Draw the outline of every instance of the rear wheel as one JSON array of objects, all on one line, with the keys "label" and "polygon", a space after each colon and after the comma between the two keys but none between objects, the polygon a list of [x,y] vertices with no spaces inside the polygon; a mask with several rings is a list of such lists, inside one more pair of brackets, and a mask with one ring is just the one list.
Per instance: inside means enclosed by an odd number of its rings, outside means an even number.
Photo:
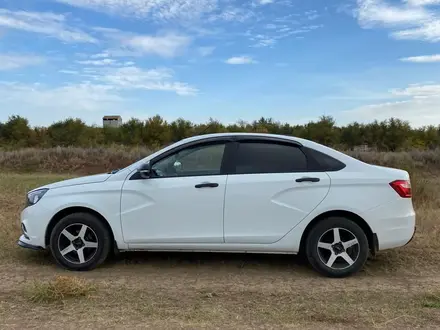
[{"label": "rear wheel", "polygon": [[369,251],[369,247],[367,238],[362,228],[352,221],[348,219],[339,217],[332,217],[323,220],[316,224],[309,233],[306,243],[306,254],[309,262],[315,270],[328,277],[345,277],[353,274],[362,269],[368,257]]},{"label": "rear wheel", "polygon": [[66,216],[57,223],[52,231],[50,238],[50,246],[52,254],[58,264],[70,270],[90,270],[98,266],[103,263],[109,254],[112,240],[110,232],[100,219],[89,213],[75,213]]}]

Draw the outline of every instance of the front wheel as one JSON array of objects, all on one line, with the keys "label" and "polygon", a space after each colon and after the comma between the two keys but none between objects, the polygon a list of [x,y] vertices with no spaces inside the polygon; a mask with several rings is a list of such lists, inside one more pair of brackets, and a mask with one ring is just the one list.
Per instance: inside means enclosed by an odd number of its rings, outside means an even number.
[{"label": "front wheel", "polygon": [[316,224],[309,233],[306,243],[306,251],[307,259],[314,269],[326,276],[331,277],[345,277],[353,274],[359,271],[364,265],[368,257],[369,251],[369,246],[367,238],[361,227],[349,219],[337,217],[333,217],[323,220]]},{"label": "front wheel", "polygon": [[63,218],[56,224],[51,233],[50,238],[50,246],[52,254],[58,264],[70,270],[90,270],[98,266],[103,263],[109,254],[111,247],[112,240],[109,231],[100,219],[89,213],[74,213]]}]

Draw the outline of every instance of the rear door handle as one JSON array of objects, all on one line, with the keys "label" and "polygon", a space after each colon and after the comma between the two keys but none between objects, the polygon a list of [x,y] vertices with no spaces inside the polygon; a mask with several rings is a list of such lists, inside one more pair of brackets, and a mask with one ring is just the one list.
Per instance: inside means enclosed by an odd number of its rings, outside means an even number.
[{"label": "rear door handle", "polygon": [[219,186],[219,184],[217,183],[212,183],[206,182],[208,183],[202,183],[195,185],[195,188],[214,188]]},{"label": "rear door handle", "polygon": [[320,178],[312,177],[304,177],[296,179],[296,182],[300,182],[298,183],[305,182],[319,182],[320,180]]}]

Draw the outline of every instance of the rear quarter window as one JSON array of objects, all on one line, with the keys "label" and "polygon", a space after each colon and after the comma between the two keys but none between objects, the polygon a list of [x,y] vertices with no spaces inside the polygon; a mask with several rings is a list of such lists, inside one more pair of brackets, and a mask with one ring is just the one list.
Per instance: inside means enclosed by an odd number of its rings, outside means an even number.
[{"label": "rear quarter window", "polygon": [[328,155],[313,149],[304,147],[302,149],[306,155],[308,160],[308,167],[309,171],[323,171],[328,172],[333,171],[337,171],[341,170],[347,166],[344,163]]}]

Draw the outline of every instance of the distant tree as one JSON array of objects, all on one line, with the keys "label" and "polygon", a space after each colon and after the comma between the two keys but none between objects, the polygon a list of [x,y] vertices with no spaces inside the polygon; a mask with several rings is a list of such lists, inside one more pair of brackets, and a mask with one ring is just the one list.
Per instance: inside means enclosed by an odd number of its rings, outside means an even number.
[{"label": "distant tree", "polygon": [[184,118],[179,118],[171,123],[170,126],[170,137],[172,142],[176,142],[183,139],[191,136],[194,134],[193,131],[194,128],[193,124],[189,121],[182,119]]},{"label": "distant tree", "polygon": [[307,137],[310,139],[322,144],[330,146],[333,145],[338,144],[340,139],[340,132],[336,127],[334,118],[330,116],[322,116],[319,121],[315,122],[311,122],[306,125]]},{"label": "distant tree", "polygon": [[351,149],[356,146],[363,145],[366,141],[365,142],[364,132],[365,130],[363,126],[356,122],[355,122],[351,124],[350,124],[345,127],[341,128],[341,143],[348,148]]},{"label": "distant tree", "polygon": [[7,122],[2,125],[0,133],[2,140],[11,145],[18,147],[26,147],[31,145],[32,130],[29,125],[28,120],[20,116],[10,116]]},{"label": "distant tree", "polygon": [[83,146],[87,145],[89,141],[86,132],[88,131],[88,127],[86,125],[81,119],[76,119],[70,118],[65,120],[54,123],[47,128],[47,134],[49,138],[50,142],[52,146]]},{"label": "distant tree", "polygon": [[143,122],[137,119],[133,118],[129,120],[129,121],[125,123],[119,128],[121,132],[121,141],[123,144],[130,145],[143,145],[143,136],[144,126]]},{"label": "distant tree", "polygon": [[132,146],[145,146],[155,149],[194,135],[227,132],[252,132],[291,135],[312,140],[322,144],[338,148],[349,149],[364,143],[381,151],[389,151],[408,150],[413,148],[424,149],[431,149],[440,148],[440,126],[431,126],[412,128],[408,122],[393,118],[380,122],[376,120],[367,124],[361,124],[356,122],[343,126],[337,126],[333,116],[321,116],[318,121],[312,121],[304,125],[295,125],[276,121],[272,118],[262,117],[251,122],[239,121],[233,124],[225,125],[216,119],[210,118],[208,122],[196,124],[182,118],[169,123],[158,114],[143,121],[133,118],[128,121],[118,128],[89,126],[79,119],[69,118],[65,120],[56,122],[47,127],[39,127],[31,128],[26,118],[15,115],[10,117],[5,123],[0,123],[0,142],[2,147],[13,148],[28,147],[73,146],[86,147],[103,145],[120,144]]},{"label": "distant tree", "polygon": [[168,144],[171,140],[171,136],[169,126],[167,122],[159,115],[154,115],[156,116],[150,118],[146,120],[144,124],[143,135],[143,139],[144,145],[148,146],[154,149]]},{"label": "distant tree", "polygon": [[391,118],[385,122],[386,127],[384,130],[384,139],[383,141],[388,151],[395,151],[405,149],[408,145],[409,139],[411,135],[411,128],[408,122],[403,121],[395,118]]}]

